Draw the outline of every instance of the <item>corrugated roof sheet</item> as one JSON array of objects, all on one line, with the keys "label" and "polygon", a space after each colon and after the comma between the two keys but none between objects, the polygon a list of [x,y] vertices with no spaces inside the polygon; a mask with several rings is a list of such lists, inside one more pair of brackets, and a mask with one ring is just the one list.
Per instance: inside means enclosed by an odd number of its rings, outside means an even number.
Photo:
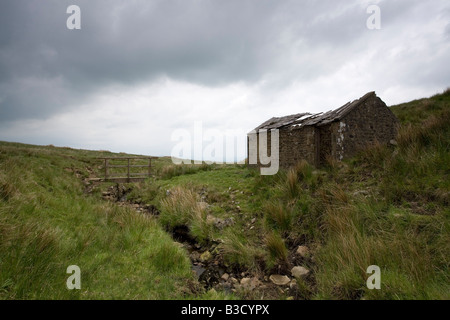
[{"label": "corrugated roof sheet", "polygon": [[299,126],[322,126],[341,119],[352,110],[357,106],[364,102],[368,97],[375,96],[375,92],[369,92],[359,99],[347,103],[338,109],[322,113],[313,114],[309,113],[300,113],[282,117],[274,117],[268,120],[256,128],[255,127],[255,131],[263,129],[269,130],[270,129],[279,129],[283,127],[290,126],[296,127]]}]

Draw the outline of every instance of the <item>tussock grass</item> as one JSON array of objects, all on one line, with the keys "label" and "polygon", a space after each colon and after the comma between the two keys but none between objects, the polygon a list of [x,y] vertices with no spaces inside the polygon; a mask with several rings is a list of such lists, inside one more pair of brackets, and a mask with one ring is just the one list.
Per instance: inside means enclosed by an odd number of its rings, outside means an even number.
[{"label": "tussock grass", "polygon": [[3,172],[0,172],[0,199],[2,199],[6,201],[13,196],[16,192],[17,191],[13,183],[8,180],[6,176]]},{"label": "tussock grass", "polygon": [[171,228],[178,226],[187,226],[193,218],[201,214],[201,209],[199,203],[198,195],[192,190],[181,187],[175,187],[169,191],[170,195],[161,201],[161,209],[160,220],[163,225],[167,225]]},{"label": "tussock grass", "polygon": [[[373,203],[367,203],[358,206],[347,204],[337,207],[328,207],[326,213],[327,243],[318,253],[316,257],[318,262],[317,279],[318,291],[326,297],[332,297],[340,299],[353,299],[365,296],[392,299],[429,298],[424,292],[428,283],[436,283],[444,275],[440,272],[436,273],[432,270],[440,265],[442,271],[446,268],[440,260],[444,256],[434,257],[432,252],[438,248],[430,248],[430,234],[417,230],[410,224],[403,224],[398,221],[393,225],[390,217],[379,212]],[[389,288],[388,292],[374,292],[367,289],[365,282],[367,278],[366,268],[372,264],[379,265],[382,269],[382,273],[397,274],[397,279],[382,280],[383,285]],[[396,286],[400,290],[394,293],[392,288]],[[444,247],[439,247],[439,251],[449,249]],[[424,226],[430,227],[429,220]]]},{"label": "tussock grass", "polygon": [[300,160],[297,164],[294,169],[296,172],[301,182],[302,181],[309,181],[312,179],[313,175],[313,167],[305,160]]},{"label": "tussock grass", "polygon": [[269,229],[273,229],[278,230],[283,233],[288,231],[292,229],[292,226],[294,218],[293,210],[289,207],[280,202],[270,202],[266,205],[265,212],[265,221]]},{"label": "tussock grass", "polygon": [[298,196],[300,189],[297,170],[293,168],[290,168],[287,173],[286,178],[286,192],[289,197],[293,199],[294,199]]},{"label": "tussock grass", "polygon": [[202,209],[201,210],[197,210],[191,221],[189,225],[190,234],[200,243],[204,244],[209,242],[212,238],[214,228],[211,222],[208,221],[207,216],[207,212]]},{"label": "tussock grass", "polygon": [[277,232],[271,232],[266,235],[265,242],[269,254],[269,258],[267,263],[268,269],[273,268],[276,264],[287,265],[288,251],[285,244],[283,239]]},{"label": "tussock grass", "polygon": [[220,246],[223,252],[224,260],[229,264],[247,268],[248,269],[255,272],[259,272],[265,267],[266,253],[258,244],[251,242],[241,234],[235,232],[227,231],[223,237],[223,242]]},{"label": "tussock grass", "polygon": [[212,234],[213,226],[207,220],[207,212],[200,201],[199,197],[193,190],[186,188],[177,186],[169,191],[170,195],[161,201],[161,208],[160,221],[162,224],[170,229],[181,226],[188,226],[190,234],[200,242],[207,242]]}]

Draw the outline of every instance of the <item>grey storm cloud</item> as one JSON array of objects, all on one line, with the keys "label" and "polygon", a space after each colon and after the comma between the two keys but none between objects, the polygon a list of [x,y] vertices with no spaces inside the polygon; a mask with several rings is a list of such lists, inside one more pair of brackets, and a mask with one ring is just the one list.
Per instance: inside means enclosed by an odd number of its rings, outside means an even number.
[{"label": "grey storm cloud", "polygon": [[[307,80],[337,70],[348,58],[349,52],[363,50],[367,45],[364,41],[367,2],[340,0],[319,1],[231,0],[223,1],[203,0],[107,1],[15,0],[0,2],[0,122],[28,118],[45,118],[52,114],[77,107],[103,87],[115,83],[130,86],[163,76],[207,86],[218,86],[240,81],[252,83],[258,81],[267,74],[280,72],[286,75],[281,84],[300,79]],[[424,1],[382,1],[386,8],[382,23],[393,23],[415,8],[415,4]],[[81,8],[81,30],[68,30],[66,8],[74,3]],[[301,62],[294,67],[291,63],[292,59]]]}]

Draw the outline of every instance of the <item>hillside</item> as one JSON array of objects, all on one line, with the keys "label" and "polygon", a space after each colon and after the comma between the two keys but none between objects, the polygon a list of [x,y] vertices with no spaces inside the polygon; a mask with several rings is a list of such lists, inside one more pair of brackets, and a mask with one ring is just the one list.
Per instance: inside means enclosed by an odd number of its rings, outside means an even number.
[{"label": "hillside", "polygon": [[[316,169],[303,161],[289,171],[280,171],[276,176],[262,176],[244,166],[229,165],[173,166],[168,158],[156,159],[154,177],[142,183],[120,184],[92,182],[88,179],[101,176],[102,164],[98,157],[115,155],[110,153],[0,142],[0,298],[5,299],[275,299],[449,299],[450,285],[449,260],[450,254],[450,167],[450,90],[442,94],[390,107],[402,123],[396,146],[377,145],[342,163],[330,161],[325,168]],[[82,290],[66,290],[66,267],[77,264],[81,270]],[[368,290],[366,268],[377,264],[381,270],[381,290]],[[273,274],[290,281],[283,285],[274,284]],[[295,267],[302,272],[293,277],[291,270]]]}]

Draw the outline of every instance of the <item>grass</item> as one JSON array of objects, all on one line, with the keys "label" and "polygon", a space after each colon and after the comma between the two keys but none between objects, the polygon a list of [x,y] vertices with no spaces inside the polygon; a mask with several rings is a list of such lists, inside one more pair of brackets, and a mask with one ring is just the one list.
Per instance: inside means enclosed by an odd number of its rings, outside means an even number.
[{"label": "grass", "polygon": [[198,195],[191,190],[180,187],[175,187],[169,191],[170,195],[161,201],[161,211],[160,220],[163,225],[166,225],[171,228],[188,225],[191,221],[202,217],[202,209],[199,203]]},{"label": "grass", "polygon": [[162,167],[159,171],[159,176],[163,179],[170,179],[177,176],[189,174],[194,174],[200,171],[206,171],[211,170],[212,166],[205,163],[204,163],[200,165],[188,165],[184,164],[180,165],[169,165]]},{"label": "grass", "polygon": [[265,241],[266,246],[269,254],[268,256],[267,263],[268,268],[270,269],[277,265],[284,265],[288,263],[288,251],[286,247],[283,239],[277,232],[272,232],[267,234]]},{"label": "grass", "polygon": [[[95,194],[85,195],[82,180],[71,170],[78,167],[83,176],[87,176],[86,167],[96,165],[92,159],[99,153],[75,150],[0,143],[0,177],[1,181],[0,218],[0,298],[5,299],[171,299],[190,298],[193,294],[189,284],[194,282],[187,253],[178,247],[155,219],[138,213],[133,210],[103,201]],[[65,284],[67,279],[66,268],[74,264],[81,268],[81,290],[68,290]]]},{"label": "grass", "polygon": [[[0,143],[0,297],[4,299],[52,298],[73,299],[193,299],[246,298],[239,292],[230,295],[223,291],[203,291],[192,275],[187,251],[174,243],[168,232],[180,227],[187,228],[190,236],[213,255],[213,260],[221,261],[234,272],[263,278],[275,273],[290,275],[290,268],[300,264],[311,271],[307,278],[297,279],[297,289],[292,289],[288,294],[300,299],[449,299],[450,215],[449,206],[450,174],[450,95],[448,90],[442,94],[391,107],[401,122],[396,146],[376,144],[352,159],[340,163],[329,158],[326,167],[317,169],[302,160],[295,167],[272,176],[260,176],[258,172],[243,165],[195,165],[173,166],[169,158],[154,160],[155,177],[144,182],[125,185],[128,201],[155,206],[160,213],[158,217],[153,217],[101,200],[101,192],[113,184],[105,184],[87,193],[82,179],[101,174],[101,164],[94,159],[111,153],[5,143]],[[80,265],[82,273],[82,291],[65,289],[66,268],[72,264]],[[369,265],[378,265],[381,270],[381,290],[369,290],[366,285]],[[308,246],[310,253],[308,257],[299,257],[295,252],[299,245]],[[286,298],[287,293],[258,294],[252,293],[251,297],[271,297]],[[233,221],[223,228],[213,221]]]},{"label": "grass", "polygon": [[229,230],[223,234],[223,245],[220,247],[224,255],[224,259],[226,264],[235,266],[252,271],[252,272],[259,273],[261,269],[265,268],[266,254],[265,250],[255,243],[248,239],[246,239],[242,233],[231,231]]},{"label": "grass", "polygon": [[265,221],[268,229],[277,230],[282,233],[286,233],[292,229],[294,218],[293,209],[280,202],[278,203],[269,202],[266,206],[265,211]]}]

